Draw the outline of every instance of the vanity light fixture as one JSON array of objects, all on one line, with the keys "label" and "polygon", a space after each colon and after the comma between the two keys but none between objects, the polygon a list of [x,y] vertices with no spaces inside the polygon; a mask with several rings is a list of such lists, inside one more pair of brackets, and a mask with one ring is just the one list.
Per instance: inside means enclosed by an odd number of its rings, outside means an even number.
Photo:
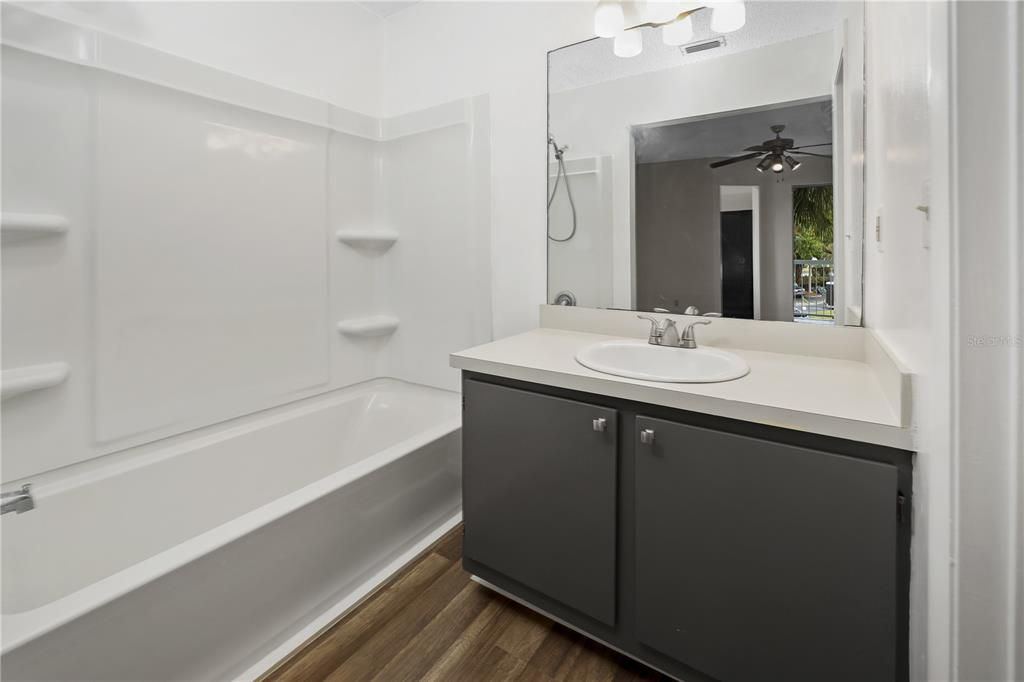
[{"label": "vanity light fixture", "polygon": [[642,51],[643,46],[642,35],[639,30],[626,30],[615,36],[613,46],[613,51],[616,56],[624,58],[629,58],[639,55]]},{"label": "vanity light fixture", "polygon": [[[745,5],[743,0],[727,0],[712,2],[706,5],[657,1],[648,3],[643,16],[645,21],[631,25],[626,21],[626,13],[623,3],[618,0],[600,0],[595,10],[594,19],[595,35],[599,37],[614,37],[613,52],[620,57],[635,57],[643,51],[642,35],[638,29],[645,27],[662,28],[662,38],[665,45],[680,46],[692,40],[694,34],[692,15],[703,10],[711,10],[710,26],[712,30],[719,33],[727,33],[740,29],[745,23]],[[681,5],[691,5],[690,9],[680,10]]]},{"label": "vanity light fixture", "polygon": [[624,31],[625,27],[625,15],[623,7],[617,0],[601,0],[598,4],[594,16],[594,25],[595,35],[599,37],[615,37]]},{"label": "vanity light fixture", "polygon": [[663,41],[666,45],[677,46],[683,45],[691,41],[694,34],[692,17],[688,16],[680,20],[665,25],[662,29],[662,35]]},{"label": "vanity light fixture", "polygon": [[722,2],[716,2],[714,5],[710,22],[711,30],[720,33],[727,33],[740,29],[745,23],[745,6],[743,0],[729,0]]}]

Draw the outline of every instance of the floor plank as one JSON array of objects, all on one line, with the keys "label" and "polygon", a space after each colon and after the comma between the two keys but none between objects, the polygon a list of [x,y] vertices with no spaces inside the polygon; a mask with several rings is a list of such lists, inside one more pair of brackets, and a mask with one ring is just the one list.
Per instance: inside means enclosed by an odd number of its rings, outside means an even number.
[{"label": "floor plank", "polygon": [[420,594],[447,570],[453,566],[452,562],[436,554],[429,554],[420,559],[375,595],[309,645],[304,650],[266,678],[268,681],[281,682],[324,679],[401,612]]},{"label": "floor plank", "polygon": [[355,610],[301,648],[294,656],[263,678],[263,682],[333,681],[356,682],[505,682],[659,682],[668,678],[471,581],[461,567],[462,533],[461,525],[436,543]]}]

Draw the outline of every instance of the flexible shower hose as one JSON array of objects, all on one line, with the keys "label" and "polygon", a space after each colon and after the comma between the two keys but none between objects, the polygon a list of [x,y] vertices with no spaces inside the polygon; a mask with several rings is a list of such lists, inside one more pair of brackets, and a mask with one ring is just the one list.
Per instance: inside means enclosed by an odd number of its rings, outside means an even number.
[{"label": "flexible shower hose", "polygon": [[561,178],[565,177],[566,190],[570,205],[572,214],[572,228],[568,236],[564,238],[559,238],[553,237],[550,233],[550,221],[549,219],[548,238],[549,240],[560,243],[569,241],[574,237],[577,227],[577,215],[571,191],[570,182],[566,170],[564,160],[560,153],[558,156],[558,170],[556,174],[556,180],[547,204],[550,213],[550,207],[556,195]]}]

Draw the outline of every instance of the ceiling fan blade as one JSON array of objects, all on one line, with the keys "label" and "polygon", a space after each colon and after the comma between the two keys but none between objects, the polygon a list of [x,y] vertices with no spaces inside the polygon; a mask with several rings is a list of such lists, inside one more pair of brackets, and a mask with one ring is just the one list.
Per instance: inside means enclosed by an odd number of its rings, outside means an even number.
[{"label": "ceiling fan blade", "polygon": [[829,159],[833,158],[832,155],[826,155],[808,152],[800,151],[790,150],[789,154],[790,153],[794,154],[810,156]]},{"label": "ceiling fan blade", "polygon": [[754,145],[756,146],[751,146],[744,149],[743,151],[752,152],[766,152],[771,151],[763,145]]},{"label": "ceiling fan blade", "polygon": [[761,156],[760,151],[719,161],[709,164],[709,168],[717,168],[735,163],[752,159]]},{"label": "ceiling fan blade", "polygon": [[802,145],[798,147],[793,147],[792,150],[796,150],[814,147],[825,146],[830,146],[834,143],[830,142],[815,144],[807,145]]}]

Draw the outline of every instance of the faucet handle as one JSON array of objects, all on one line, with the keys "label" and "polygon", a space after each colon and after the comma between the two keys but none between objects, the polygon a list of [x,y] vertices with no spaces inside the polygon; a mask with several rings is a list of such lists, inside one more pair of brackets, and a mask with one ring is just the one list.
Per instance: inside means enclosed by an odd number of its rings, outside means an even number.
[{"label": "faucet handle", "polygon": [[650,333],[650,337],[655,338],[660,337],[663,331],[658,320],[654,317],[638,313],[637,318],[649,321],[651,326]]},{"label": "faucet handle", "polygon": [[706,320],[699,320],[689,323],[684,327],[680,336],[680,345],[682,348],[693,349],[697,348],[697,346],[693,328],[697,325],[710,325],[712,321]]}]

